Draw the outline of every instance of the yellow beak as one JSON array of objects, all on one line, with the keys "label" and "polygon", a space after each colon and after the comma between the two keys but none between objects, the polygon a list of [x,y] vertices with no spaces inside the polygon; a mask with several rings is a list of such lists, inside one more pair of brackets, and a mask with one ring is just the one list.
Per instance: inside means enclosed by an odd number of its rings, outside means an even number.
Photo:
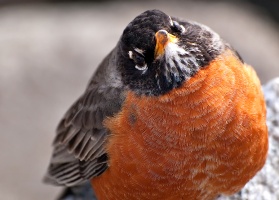
[{"label": "yellow beak", "polygon": [[155,55],[155,59],[163,55],[164,54],[166,45],[170,42],[175,43],[176,43],[178,39],[173,35],[169,33],[165,30],[159,30],[155,35],[156,40]]}]

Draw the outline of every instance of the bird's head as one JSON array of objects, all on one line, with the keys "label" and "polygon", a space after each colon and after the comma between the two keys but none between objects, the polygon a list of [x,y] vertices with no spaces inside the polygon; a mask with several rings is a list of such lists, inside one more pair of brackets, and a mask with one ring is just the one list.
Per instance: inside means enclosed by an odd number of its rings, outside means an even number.
[{"label": "bird's head", "polygon": [[158,10],[148,10],[135,18],[125,29],[118,45],[118,58],[117,63],[122,77],[123,83],[136,93],[140,95],[157,95],[164,94],[172,89],[180,86],[224,51],[225,45],[219,35],[206,26],[193,22],[186,22],[169,16]]}]

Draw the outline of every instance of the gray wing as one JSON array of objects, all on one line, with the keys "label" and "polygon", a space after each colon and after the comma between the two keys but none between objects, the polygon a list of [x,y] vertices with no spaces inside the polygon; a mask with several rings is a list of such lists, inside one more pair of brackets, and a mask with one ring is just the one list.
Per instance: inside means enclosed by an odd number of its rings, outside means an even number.
[{"label": "gray wing", "polygon": [[85,92],[72,106],[65,115],[58,126],[56,136],[53,144],[54,150],[47,174],[44,180],[48,183],[71,186],[79,184],[95,176],[99,175],[106,170],[108,166],[107,161],[107,155],[105,149],[106,140],[109,133],[103,126],[103,120],[107,117],[112,116],[120,110],[124,98],[124,89],[119,75],[116,69],[116,62],[115,60],[116,48],[105,58],[92,78]]}]

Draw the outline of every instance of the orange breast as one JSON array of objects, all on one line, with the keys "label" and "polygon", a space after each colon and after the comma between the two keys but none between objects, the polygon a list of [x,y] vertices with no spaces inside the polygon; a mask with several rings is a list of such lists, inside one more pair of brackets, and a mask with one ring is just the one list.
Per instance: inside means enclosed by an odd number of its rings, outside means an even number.
[{"label": "orange breast", "polygon": [[265,106],[260,84],[255,72],[248,66],[244,66],[231,52],[227,51],[208,66],[201,70],[181,87],[159,97],[140,97],[131,92],[128,93],[122,109],[115,117],[107,119],[105,124],[112,133],[107,144],[107,149],[109,157],[109,169],[100,176],[92,179],[92,184],[99,200],[110,199],[124,200],[141,199],[155,200],[162,199],[172,200],[183,199],[211,199],[220,194],[232,194],[241,189],[256,173],[264,164],[266,158],[268,145],[267,138],[267,130],[265,122]]}]

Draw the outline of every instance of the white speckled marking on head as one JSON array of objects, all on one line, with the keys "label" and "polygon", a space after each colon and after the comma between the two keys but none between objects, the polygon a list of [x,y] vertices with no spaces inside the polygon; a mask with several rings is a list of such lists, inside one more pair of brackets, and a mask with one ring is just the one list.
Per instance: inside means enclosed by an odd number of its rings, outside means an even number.
[{"label": "white speckled marking on head", "polygon": [[128,53],[130,59],[133,59],[133,53],[134,52],[130,51]]},{"label": "white speckled marking on head", "polygon": [[147,69],[147,64],[143,65],[145,66],[140,67],[137,65],[135,65],[135,68],[139,70],[143,71]]},{"label": "white speckled marking on head", "polygon": [[173,26],[173,22],[170,16],[169,17],[171,26]]},{"label": "white speckled marking on head", "polygon": [[[194,56],[190,56],[189,57],[190,53],[186,51],[182,48],[177,45],[178,44],[172,43],[168,43],[165,49],[165,57],[168,64],[169,62],[169,64],[171,68],[176,67],[177,63],[181,69],[186,71],[189,72],[190,72],[190,70],[189,65],[191,64],[195,66],[196,67],[200,66],[199,65],[195,57]],[[187,57],[181,58],[181,55],[188,55]],[[182,58],[183,60],[183,62],[182,63]]]},{"label": "white speckled marking on head", "polygon": [[186,32],[185,31],[185,27],[182,25],[179,26],[182,28],[182,33]]},{"label": "white speckled marking on head", "polygon": [[144,55],[144,50],[137,48],[135,48],[134,51],[135,51],[143,56],[144,56],[143,53]]}]

